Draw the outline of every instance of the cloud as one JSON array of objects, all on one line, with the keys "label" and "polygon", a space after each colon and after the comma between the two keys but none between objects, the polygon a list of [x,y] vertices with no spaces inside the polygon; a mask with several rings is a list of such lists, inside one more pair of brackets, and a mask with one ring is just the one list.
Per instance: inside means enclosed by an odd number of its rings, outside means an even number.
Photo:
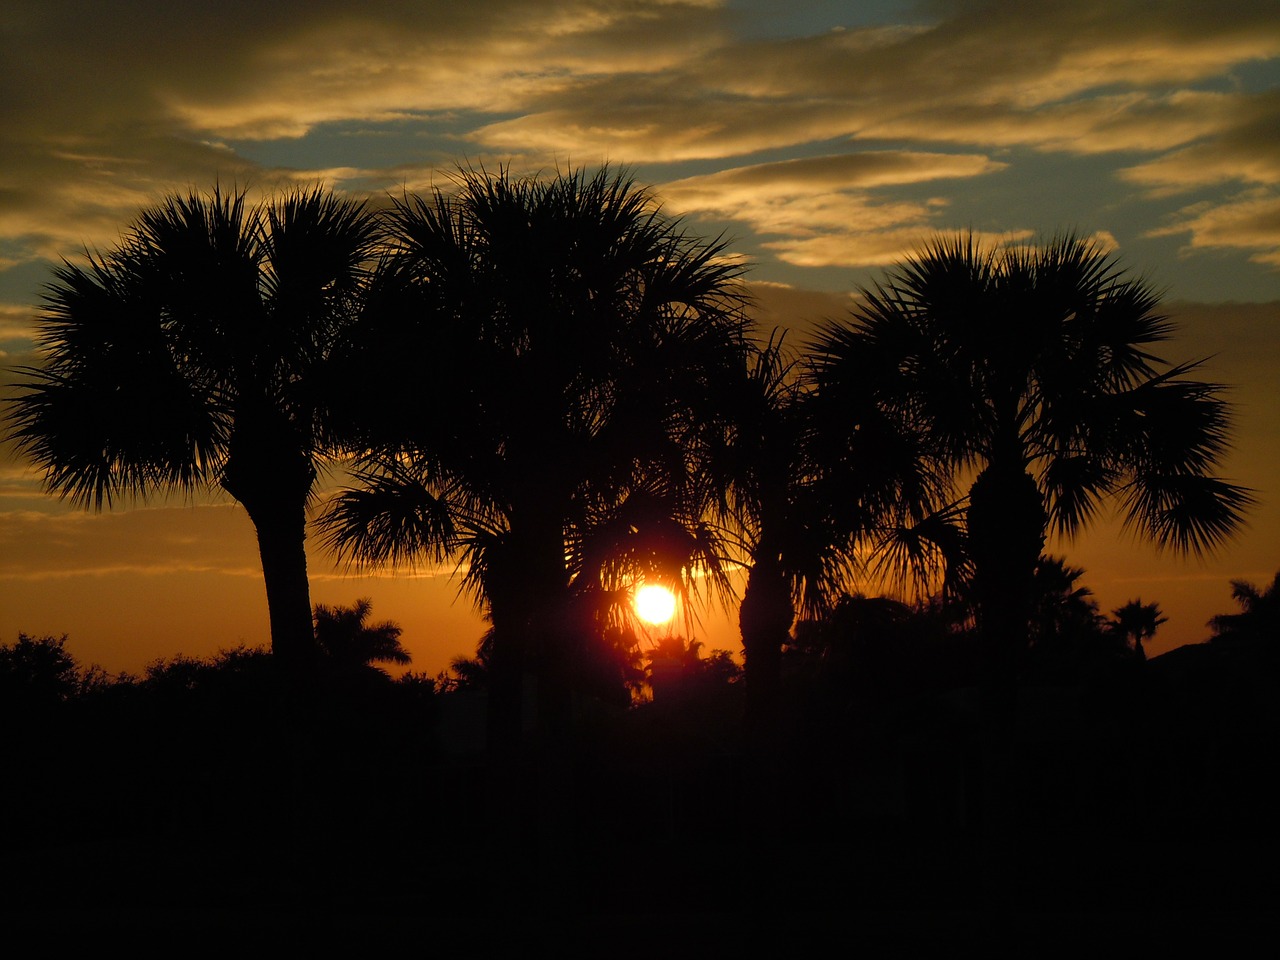
[{"label": "cloud", "polygon": [[46,497],[43,510],[23,506],[0,514],[0,577],[33,580],[126,571],[152,573],[195,570],[261,576],[251,524],[243,512],[231,505],[144,508],[100,514],[71,510]]},{"label": "cloud", "polygon": [[30,341],[35,333],[34,311],[30,306],[0,303],[0,343],[15,341]]},{"label": "cloud", "polygon": [[894,201],[875,196],[876,188],[922,183],[942,179],[978,176],[1003,169],[1005,165],[982,156],[898,151],[871,151],[746,166],[665,184],[660,190],[671,211],[744,221],[757,233],[770,238],[763,245],[786,262],[802,266],[860,266],[889,264],[914,247],[934,229],[934,214],[945,205],[942,201]]},{"label": "cloud", "polygon": [[1096,2],[1054,6],[996,2],[969,5],[926,26],[842,30],[795,38],[722,43],[704,55],[675,67],[578,77],[578,82],[513,116],[479,128],[470,137],[488,149],[558,149],[593,155],[640,155],[666,160],[724,157],[838,137],[908,137],[926,142],[1025,144],[1078,151],[1153,150],[1183,144],[1222,126],[1213,98],[1187,96],[1190,87],[1239,65],[1280,54],[1280,27],[1262,4],[1234,6],[1229,14],[1195,3],[1166,5],[1157,18],[1146,4]]},{"label": "cloud", "polygon": [[[1274,93],[1260,93],[1232,73],[1280,56],[1280,24],[1271,2],[1092,0],[1049,6],[1006,0],[921,5],[909,21],[772,38],[737,31],[742,12],[720,2],[646,2],[642,0],[494,0],[470,6],[445,0],[379,0],[357,6],[335,0],[198,4],[191,0],[88,5],[70,0],[14,0],[6,7],[4,63],[0,63],[0,266],[111,243],[139,207],[171,189],[206,188],[216,179],[260,187],[302,179],[360,191],[428,184],[459,155],[545,166],[556,162],[658,164],[755,160],[770,151],[839,152],[850,142],[893,143],[902,157],[940,155],[939,145],[984,159],[1013,148],[1078,155],[1123,154],[1130,180],[1154,191],[1243,182],[1275,183]],[[842,194],[822,209],[802,197],[742,219],[778,229],[766,248],[795,264],[875,262],[912,230],[928,225],[949,198],[888,197],[860,206],[854,190],[909,188],[918,178],[832,187]],[[850,248],[853,237],[832,244],[834,218],[867,217],[885,234]],[[286,144],[311,136],[325,141],[314,157],[300,162]],[[821,218],[811,235],[795,231],[787,217],[801,212]]]},{"label": "cloud", "polygon": [[1280,138],[1275,134],[1280,128],[1280,91],[1269,91],[1264,94],[1238,101],[1230,112],[1231,122],[1219,137],[1168,153],[1149,161],[1122,170],[1119,175],[1129,182],[1148,187],[1153,196],[1167,196],[1200,187],[1236,182],[1251,184],[1280,185]]},{"label": "cloud", "polygon": [[1238,195],[1224,203],[1203,202],[1183,208],[1169,225],[1150,231],[1150,236],[1166,236],[1190,233],[1190,239],[1182,252],[1188,253],[1209,249],[1251,250],[1250,260],[1280,269],[1280,192],[1258,188]]}]

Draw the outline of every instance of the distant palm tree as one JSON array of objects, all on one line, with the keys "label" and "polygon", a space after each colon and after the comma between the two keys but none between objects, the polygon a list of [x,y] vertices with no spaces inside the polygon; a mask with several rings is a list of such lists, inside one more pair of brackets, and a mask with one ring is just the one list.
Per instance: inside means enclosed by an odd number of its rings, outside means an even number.
[{"label": "distant palm tree", "polygon": [[617,559],[673,575],[714,554],[704,546],[691,465],[702,425],[722,404],[715,387],[744,354],[738,267],[724,259],[722,246],[692,239],[629,179],[603,170],[591,177],[579,171],[543,180],[467,170],[458,174],[457,193],[405,198],[393,211],[392,228],[398,247],[374,282],[364,321],[350,344],[351,381],[366,385],[349,397],[350,444],[363,453],[355,487],[339,496],[325,520],[331,545],[365,563],[459,558],[465,587],[483,605],[492,624],[492,647],[486,663],[491,685],[490,743],[506,749],[519,737],[521,675],[530,669],[552,678],[570,652],[570,597],[617,587]]},{"label": "distant palm tree", "polygon": [[1213,632],[1212,641],[1219,642],[1260,641],[1274,644],[1280,643],[1280,573],[1277,573],[1272,582],[1262,589],[1244,580],[1235,580],[1231,582],[1233,598],[1241,608],[1238,613],[1217,615],[1208,622]]},{"label": "distant palm tree", "polygon": [[1172,327],[1157,311],[1158,297],[1145,281],[1126,278],[1114,259],[1094,243],[1068,234],[1041,245],[985,249],[970,236],[936,238],[863,296],[850,322],[829,324],[816,342],[816,377],[820,388],[853,384],[874,394],[881,406],[916,425],[952,470],[955,485],[968,487],[967,533],[978,616],[999,672],[1007,675],[1027,642],[1035,571],[1049,530],[1073,535],[1094,518],[1104,497],[1116,498],[1131,528],[1158,545],[1196,552],[1211,549],[1235,533],[1252,498],[1247,490],[1212,474],[1228,446],[1228,413],[1217,386],[1188,378],[1195,364],[1170,365],[1149,351],[1170,336]]},{"label": "distant palm tree", "polygon": [[1030,642],[1035,645],[1052,644],[1056,642],[1079,642],[1100,629],[1101,621],[1096,600],[1088,587],[1078,585],[1085,572],[1083,568],[1070,566],[1062,558],[1045,555],[1037,561],[1033,581],[1032,620],[1030,626]]},{"label": "distant palm tree", "polygon": [[1157,603],[1143,604],[1139,598],[1111,611],[1114,631],[1130,645],[1140,660],[1147,659],[1142,643],[1154,637],[1159,627],[1167,622],[1168,618],[1163,616]]},{"label": "distant palm tree", "polygon": [[273,652],[293,667],[308,660],[313,643],[305,549],[306,510],[325,445],[324,366],[337,333],[351,320],[378,232],[363,206],[314,189],[290,192],[265,205],[251,208],[242,192],[170,197],[144,212],[116,248],[81,265],[63,263],[48,289],[39,337],[48,359],[28,375],[9,418],[19,447],[45,470],[46,488],[77,503],[101,509],[121,496],[142,498],[156,491],[219,487],[244,506],[256,528],[266,588]]},{"label": "distant palm tree", "polygon": [[367,622],[372,610],[372,601],[361,597],[350,607],[331,607],[319,604],[314,608],[315,638],[320,652],[331,665],[345,669],[371,667],[376,663],[406,665],[411,662],[411,656],[400,644],[402,629],[396,622],[388,621],[372,624]]}]

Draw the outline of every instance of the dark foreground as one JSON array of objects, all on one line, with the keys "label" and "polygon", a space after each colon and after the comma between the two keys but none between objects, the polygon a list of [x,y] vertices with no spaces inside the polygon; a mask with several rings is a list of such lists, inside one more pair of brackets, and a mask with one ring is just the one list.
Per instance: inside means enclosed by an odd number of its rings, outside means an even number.
[{"label": "dark foreground", "polygon": [[361,680],[290,698],[261,686],[167,696],[117,695],[6,717],[0,900],[8,931],[47,945],[153,937],[175,951],[217,944],[287,947],[311,940],[357,945],[398,943],[471,955],[543,944],[599,955],[701,955],[746,948],[810,956],[880,944],[953,946],[961,942],[1041,947],[1244,942],[1275,910],[1280,712],[1274,651],[1203,646],[1179,650],[1135,669],[1083,683],[1023,687],[1011,731],[993,737],[972,688],[904,698],[867,710],[797,692],[772,743],[748,752],[738,740],[736,688],[624,712],[587,704],[567,736],[530,744],[521,759],[498,765],[474,748],[480,708],[475,694],[436,695]]}]

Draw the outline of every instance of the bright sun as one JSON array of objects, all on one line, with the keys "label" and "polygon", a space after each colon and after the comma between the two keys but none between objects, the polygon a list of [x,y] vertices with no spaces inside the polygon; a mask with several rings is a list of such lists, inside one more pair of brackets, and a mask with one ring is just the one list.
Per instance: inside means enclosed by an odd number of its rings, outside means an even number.
[{"label": "bright sun", "polygon": [[634,601],[636,612],[641,619],[655,625],[663,624],[671,620],[675,612],[676,598],[672,592],[663,586],[649,584],[642,587],[636,592]]}]

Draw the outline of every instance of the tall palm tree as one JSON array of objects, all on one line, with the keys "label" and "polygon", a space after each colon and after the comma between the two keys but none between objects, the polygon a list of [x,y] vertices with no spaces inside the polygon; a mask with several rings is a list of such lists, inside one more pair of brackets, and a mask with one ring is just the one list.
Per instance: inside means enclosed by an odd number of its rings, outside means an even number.
[{"label": "tall palm tree", "polygon": [[1157,312],[1158,297],[1147,282],[1126,277],[1114,259],[1092,242],[1067,234],[1040,246],[982,247],[972,236],[938,237],[867,291],[849,322],[829,324],[816,341],[816,378],[820,388],[854,385],[872,392],[881,406],[924,430],[931,446],[950,466],[957,489],[968,488],[967,531],[978,617],[1000,673],[1009,674],[1026,643],[1035,569],[1048,531],[1073,535],[1094,518],[1104,498],[1116,499],[1131,529],[1159,545],[1194,553],[1213,548],[1236,532],[1251,498],[1248,490],[1212,475],[1228,444],[1229,417],[1218,386],[1189,378],[1196,364],[1170,365],[1149,351],[1172,334],[1171,324]]},{"label": "tall palm tree", "polygon": [[325,447],[323,369],[337,333],[352,318],[379,231],[364,206],[315,189],[291,191],[262,206],[250,206],[244,193],[215,190],[209,195],[172,196],[144,211],[118,246],[79,265],[64,261],[47,290],[39,340],[47,354],[43,367],[29,369],[9,419],[19,447],[44,469],[47,489],[86,507],[110,507],[120,496],[142,498],[156,491],[221,488],[244,506],[256,528],[266,588],[273,652],[291,667],[308,660],[313,643],[305,549],[306,509]]},{"label": "tall palm tree", "polygon": [[[490,742],[505,749],[518,737],[521,676],[529,668],[550,676],[566,651],[567,597],[601,587],[612,557],[645,557],[651,565],[688,570],[692,552],[713,556],[702,537],[689,466],[702,425],[717,407],[716,384],[743,359],[742,316],[736,266],[722,258],[723,246],[690,237],[626,176],[572,172],[544,180],[469,170],[459,173],[456,192],[404,198],[391,216],[397,247],[372,286],[363,324],[349,345],[350,381],[362,383],[349,411],[350,444],[363,452],[355,487],[338,497],[326,521],[331,543],[341,552],[374,563],[457,556],[465,570],[463,583],[492,621]],[[686,551],[683,558],[659,561],[673,549]],[[670,523],[680,515],[694,520],[691,526]]]},{"label": "tall palm tree", "polygon": [[[749,571],[738,619],[746,658],[747,726],[754,740],[770,729],[778,695],[782,647],[788,642],[797,613],[820,616],[866,567],[864,557],[890,558],[919,576],[942,563],[947,534],[953,533],[941,496],[945,491],[917,434],[884,416],[867,393],[814,391],[801,364],[791,357],[777,334],[754,353],[732,396],[733,413],[710,460],[724,495],[722,516]],[[855,425],[848,422],[851,405],[861,409]]]}]

